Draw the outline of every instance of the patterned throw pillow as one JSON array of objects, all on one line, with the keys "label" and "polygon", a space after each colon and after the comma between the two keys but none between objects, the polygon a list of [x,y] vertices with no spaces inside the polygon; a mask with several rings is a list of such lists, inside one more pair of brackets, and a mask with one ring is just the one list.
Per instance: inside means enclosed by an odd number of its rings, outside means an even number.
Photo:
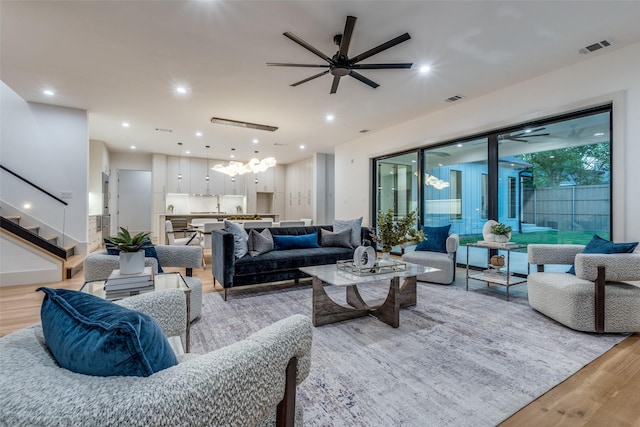
[{"label": "patterned throw pillow", "polygon": [[332,232],[325,229],[321,229],[321,245],[324,247],[341,247],[352,248],[351,241],[351,229],[346,229],[340,232]]},{"label": "patterned throw pillow", "polygon": [[253,257],[272,251],[274,248],[274,243],[272,235],[269,229],[265,228],[262,232],[258,233],[256,229],[251,229],[249,233],[248,248],[249,254]]},{"label": "patterned throw pillow", "polygon": [[72,290],[41,287],[36,290],[46,293],[41,308],[42,328],[47,346],[60,366],[76,373],[98,376],[146,376],[178,364],[177,359],[168,341],[160,327],[150,316],[89,294]]},{"label": "patterned throw pillow", "polygon": [[361,245],[361,226],[363,217],[350,220],[334,220],[333,225],[333,232],[340,232],[350,228],[351,231],[351,247],[354,248]]},{"label": "patterned throw pillow", "polygon": [[415,250],[418,251],[425,251],[447,253],[446,242],[449,235],[451,224],[447,224],[449,225],[437,227],[424,226],[421,228],[426,239],[418,243]]},{"label": "patterned throw pillow", "polygon": [[243,227],[236,223],[225,220],[224,223],[224,230],[232,234],[234,239],[234,254],[236,258],[241,258],[248,253],[248,233]]}]

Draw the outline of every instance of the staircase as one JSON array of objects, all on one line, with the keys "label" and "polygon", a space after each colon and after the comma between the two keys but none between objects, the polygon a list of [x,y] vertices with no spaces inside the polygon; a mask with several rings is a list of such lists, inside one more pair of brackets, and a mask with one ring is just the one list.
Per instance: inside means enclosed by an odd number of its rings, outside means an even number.
[{"label": "staircase", "polygon": [[64,277],[69,279],[82,270],[83,265],[84,255],[75,255],[75,246],[59,246],[58,241],[59,237],[55,235],[40,235],[40,226],[20,226],[21,216],[17,215],[15,216],[0,216],[0,229],[27,243],[49,253],[54,256],[62,260],[64,264],[63,268],[65,272]]}]

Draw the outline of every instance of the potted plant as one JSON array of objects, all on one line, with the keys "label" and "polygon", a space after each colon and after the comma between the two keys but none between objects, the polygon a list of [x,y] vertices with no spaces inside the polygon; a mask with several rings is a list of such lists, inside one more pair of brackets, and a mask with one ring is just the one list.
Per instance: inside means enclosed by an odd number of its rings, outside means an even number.
[{"label": "potted plant", "polygon": [[505,243],[510,240],[511,236],[512,227],[507,225],[503,223],[498,223],[491,225],[491,232],[495,237],[495,241],[498,243]]},{"label": "potted plant", "polygon": [[144,249],[151,246],[149,238],[149,232],[141,232],[132,236],[130,232],[122,226],[117,236],[113,236],[106,239],[106,243],[110,245],[120,252],[120,274],[134,274],[141,273],[144,269],[144,262],[145,254]]},{"label": "potted plant", "polygon": [[397,220],[394,219],[394,209],[390,208],[385,212],[379,212],[377,216],[377,229],[370,232],[372,240],[380,245],[383,253],[383,259],[388,259],[393,246],[399,245],[409,242],[418,242],[423,241],[425,237],[422,231],[415,228],[417,220],[417,213],[414,211],[410,212],[404,217]]}]

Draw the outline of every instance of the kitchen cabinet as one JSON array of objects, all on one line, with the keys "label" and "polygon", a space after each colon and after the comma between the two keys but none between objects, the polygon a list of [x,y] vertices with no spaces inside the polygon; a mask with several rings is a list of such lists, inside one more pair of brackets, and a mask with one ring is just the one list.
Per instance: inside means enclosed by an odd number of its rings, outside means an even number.
[{"label": "kitchen cabinet", "polygon": [[205,159],[192,158],[190,161],[190,170],[189,174],[190,180],[190,194],[206,195],[215,194],[211,192],[211,177],[214,172],[209,170],[210,181],[206,181],[207,171],[207,160]]},{"label": "kitchen cabinet", "polygon": [[[191,193],[190,183],[191,185],[191,176],[190,171],[191,167],[189,158],[170,156],[167,159],[167,193]],[[182,178],[178,178],[180,174]]]}]

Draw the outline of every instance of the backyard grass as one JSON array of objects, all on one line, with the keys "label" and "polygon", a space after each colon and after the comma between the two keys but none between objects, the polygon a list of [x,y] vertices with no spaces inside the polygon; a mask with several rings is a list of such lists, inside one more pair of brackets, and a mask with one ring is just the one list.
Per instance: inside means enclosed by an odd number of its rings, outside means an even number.
[{"label": "backyard grass", "polygon": [[[585,245],[597,234],[604,239],[609,239],[609,233],[600,233],[579,231],[557,230],[552,230],[548,231],[543,231],[528,233],[513,233],[509,242],[526,245],[531,244],[581,244]],[[484,239],[480,233],[476,235],[468,235],[460,236],[460,245],[463,246],[469,243],[474,243]]]}]

